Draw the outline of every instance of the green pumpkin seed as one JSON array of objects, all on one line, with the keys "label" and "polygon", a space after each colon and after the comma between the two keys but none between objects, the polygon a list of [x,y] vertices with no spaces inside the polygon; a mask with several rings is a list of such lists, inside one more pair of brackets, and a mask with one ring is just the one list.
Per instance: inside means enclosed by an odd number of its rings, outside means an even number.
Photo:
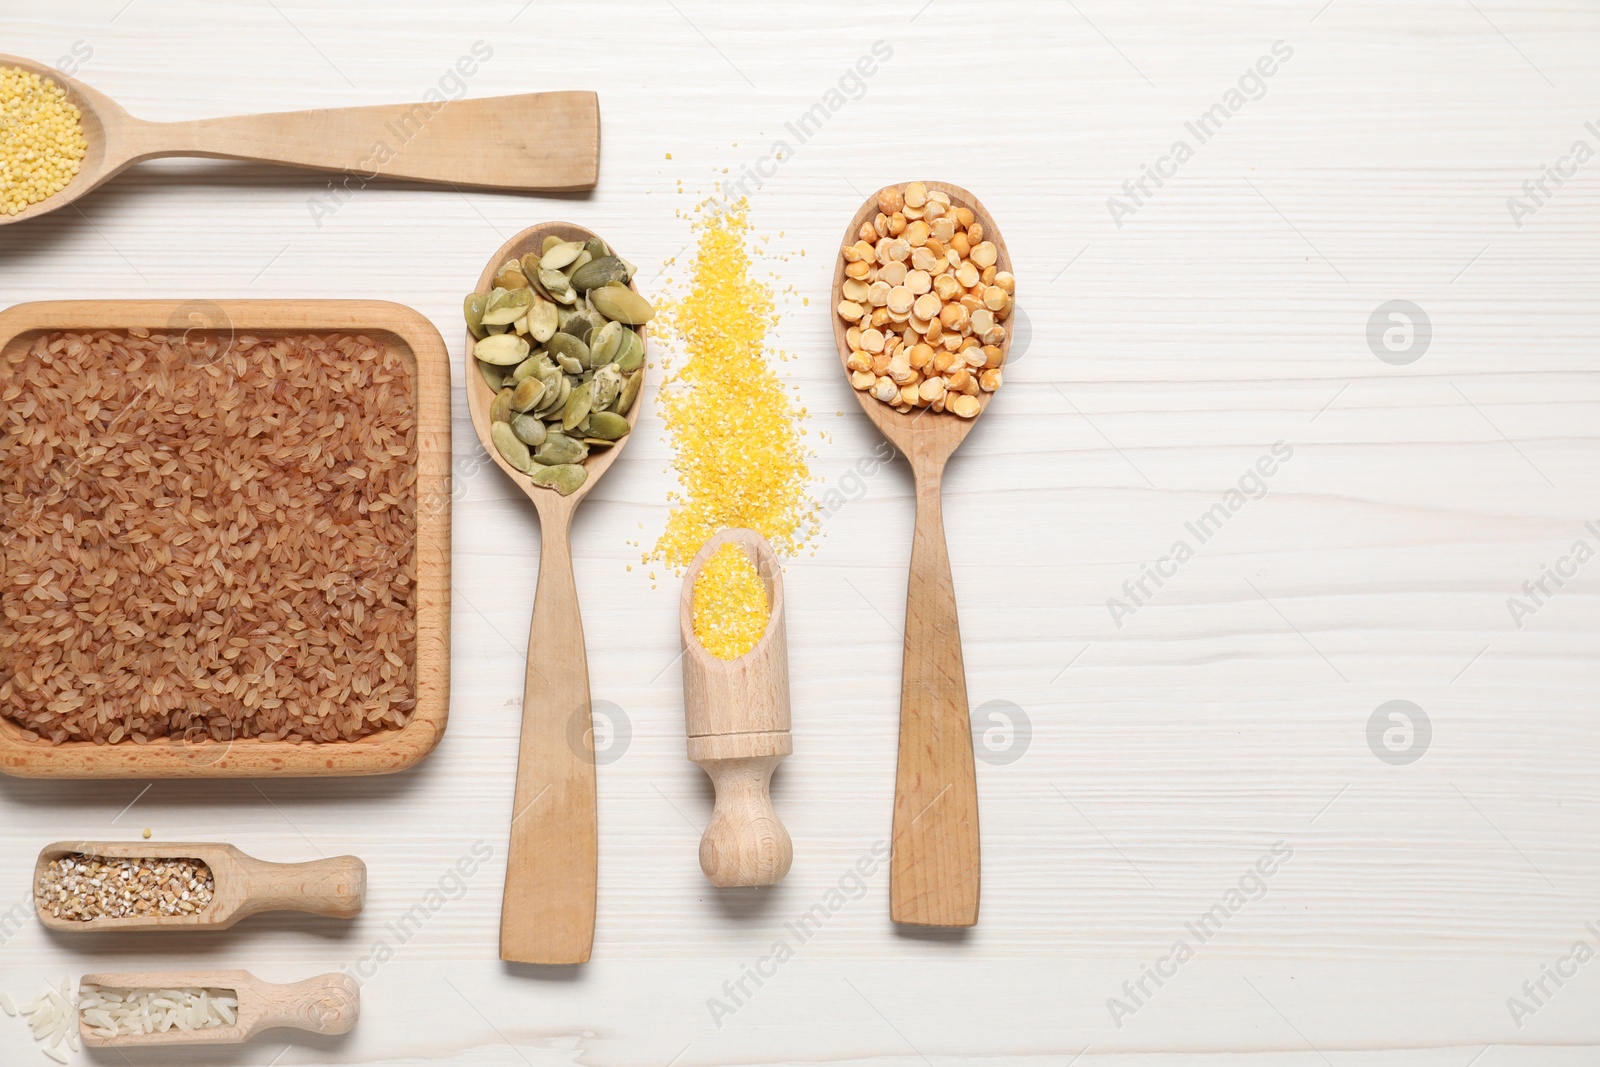
[{"label": "green pumpkin seed", "polygon": [[558,236],[552,234],[544,236],[541,246],[541,255],[548,252],[557,245],[563,243],[563,239]]},{"label": "green pumpkin seed", "polygon": [[531,448],[537,448],[545,442],[547,435],[547,430],[543,421],[530,414],[517,414],[512,417],[509,424],[512,431],[519,440]]},{"label": "green pumpkin seed", "polygon": [[533,412],[541,418],[558,418],[573,388],[571,379],[562,374],[553,389],[548,389],[545,397]]},{"label": "green pumpkin seed", "polygon": [[555,272],[567,267],[574,263],[584,248],[583,242],[558,242],[543,253],[540,260],[540,272]]},{"label": "green pumpkin seed", "polygon": [[494,422],[491,429],[492,440],[497,450],[506,461],[517,470],[527,473],[533,468],[533,461],[527,445],[517,438],[509,424],[504,422]]},{"label": "green pumpkin seed", "polygon": [[568,373],[578,373],[587,362],[590,355],[589,347],[581,340],[569,333],[561,332],[552,336],[547,344],[548,349],[566,369],[567,364],[562,361],[562,356],[579,364],[577,370],[568,369]]},{"label": "green pumpkin seed", "polygon": [[574,388],[564,408],[562,423],[564,430],[571,430],[579,426],[588,415],[592,407],[592,383],[586,382]]},{"label": "green pumpkin seed", "polygon": [[583,437],[583,443],[591,447],[591,451],[595,448],[609,448],[618,442],[609,439],[593,437]]},{"label": "green pumpkin seed", "polygon": [[517,366],[505,380],[504,383],[514,386],[531,377],[536,377],[539,363],[539,355],[534,353]]},{"label": "green pumpkin seed", "polygon": [[498,392],[505,383],[505,378],[501,368],[481,361],[475,361],[485,382],[492,391]]},{"label": "green pumpkin seed", "polygon": [[508,387],[500,390],[491,404],[490,411],[491,423],[508,422],[511,415],[510,402],[515,390]]},{"label": "green pumpkin seed", "polygon": [[570,283],[572,287],[584,292],[615,282],[626,282],[630,275],[623,261],[618,257],[608,255],[598,257],[572,272]]},{"label": "green pumpkin seed", "polygon": [[583,466],[575,464],[563,464],[544,467],[534,472],[531,479],[536,484],[554,488],[563,496],[570,495],[583,485],[587,478],[587,471]]},{"label": "green pumpkin seed", "polygon": [[631,409],[641,389],[644,376],[643,370],[638,370],[627,378],[619,396],[610,410],[624,414]]},{"label": "green pumpkin seed", "polygon": [[608,411],[593,412],[589,418],[589,436],[596,437],[610,441],[616,440],[626,435],[631,428],[626,418],[621,415]]},{"label": "green pumpkin seed", "polygon": [[624,374],[630,374],[642,365],[644,352],[644,345],[636,330],[624,329],[622,343],[613,359]]},{"label": "green pumpkin seed", "polygon": [[519,413],[528,411],[537,406],[545,391],[544,383],[536,378],[531,377],[519,383],[514,390],[510,403],[511,409]]},{"label": "green pumpkin seed", "polygon": [[476,359],[498,366],[514,367],[527,358],[531,350],[527,341],[514,334],[505,333],[489,336],[476,342],[473,352]]},{"label": "green pumpkin seed", "polygon": [[556,331],[558,324],[558,305],[537,296],[526,314],[526,332],[536,341],[541,344],[545,344]]},{"label": "green pumpkin seed", "polygon": [[487,305],[487,294],[473,293],[468,295],[464,298],[463,305],[464,317],[470,333],[477,339],[485,337],[487,333],[483,326],[482,317]]},{"label": "green pumpkin seed", "polygon": [[549,430],[545,442],[533,455],[533,460],[546,465],[556,465],[581,462],[587,455],[587,448],[582,442],[556,430]]},{"label": "green pumpkin seed", "polygon": [[588,251],[593,259],[597,259],[609,255],[610,253],[608,248],[604,241],[596,236],[587,239],[584,245],[585,250]]},{"label": "green pumpkin seed", "polygon": [[512,290],[496,290],[489,299],[481,321],[486,325],[508,325],[523,317],[534,301],[534,293],[528,287]]},{"label": "green pumpkin seed", "polygon": [[614,361],[621,348],[625,343],[623,336],[626,330],[619,322],[607,322],[603,327],[593,333],[589,340],[591,358],[587,363],[592,367],[601,367]]},{"label": "green pumpkin seed", "polygon": [[632,326],[641,325],[650,321],[654,314],[653,307],[645,298],[618,283],[589,290],[589,299],[595,308],[608,318]]},{"label": "green pumpkin seed", "polygon": [[592,410],[600,411],[607,410],[620,393],[624,382],[623,377],[616,364],[608,364],[595,372],[591,380],[592,396]]},{"label": "green pumpkin seed", "polygon": [[494,280],[494,286],[499,288],[512,289],[527,288],[528,280],[517,259],[510,259],[501,267]]}]

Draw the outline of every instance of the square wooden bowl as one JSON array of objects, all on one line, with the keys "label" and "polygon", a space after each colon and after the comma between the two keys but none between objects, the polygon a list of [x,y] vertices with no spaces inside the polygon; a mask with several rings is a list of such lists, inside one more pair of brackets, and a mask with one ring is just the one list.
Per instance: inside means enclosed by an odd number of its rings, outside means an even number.
[{"label": "square wooden bowl", "polygon": [[37,778],[119,778],[352,776],[391,773],[414,765],[436,747],[448,716],[451,462],[450,379],[448,350],[434,326],[416,311],[395,303],[376,301],[307,300],[39,301],[0,311],[0,354],[31,343],[39,334],[67,330],[148,328],[152,333],[231,330],[258,336],[311,332],[358,333],[391,346],[412,363],[417,423],[417,529],[416,548],[417,614],[415,653],[416,706],[406,726],[346,742],[157,739],[145,744],[74,741],[57,744],[29,738],[18,724],[0,715],[0,773]]}]

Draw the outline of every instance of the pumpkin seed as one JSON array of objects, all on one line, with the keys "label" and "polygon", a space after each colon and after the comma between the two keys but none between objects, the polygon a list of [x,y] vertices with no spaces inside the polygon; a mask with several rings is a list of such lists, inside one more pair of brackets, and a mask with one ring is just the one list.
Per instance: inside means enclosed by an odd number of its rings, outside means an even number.
[{"label": "pumpkin seed", "polygon": [[625,328],[621,346],[613,359],[624,374],[630,374],[642,365],[644,352],[644,345],[636,330]]},{"label": "pumpkin seed", "polygon": [[608,248],[604,241],[596,236],[588,239],[584,245],[585,250],[589,253],[594,260],[609,255],[610,253]]},{"label": "pumpkin seed", "polygon": [[544,236],[541,246],[541,254],[548,252],[555,246],[563,243],[562,238],[553,234]]},{"label": "pumpkin seed", "polygon": [[484,338],[476,342],[473,352],[475,357],[481,361],[499,366],[515,366],[527,358],[531,350],[527,341],[514,334],[503,333]]},{"label": "pumpkin seed", "polygon": [[573,288],[586,292],[613,282],[626,282],[630,276],[626,266],[620,258],[608,255],[598,257],[572,272],[570,282]]},{"label": "pumpkin seed", "polygon": [[539,354],[535,353],[519,364],[503,382],[514,386],[531,377],[536,377],[540,359]]},{"label": "pumpkin seed", "polygon": [[591,355],[588,365],[597,368],[613,362],[624,344],[623,336],[627,331],[621,324],[613,321],[606,324],[592,334],[589,340]]},{"label": "pumpkin seed", "polygon": [[591,380],[592,400],[591,410],[602,411],[607,410],[620,393],[623,385],[623,376],[616,364],[608,364],[594,372]]},{"label": "pumpkin seed", "polygon": [[[590,354],[589,348],[583,341],[569,333],[559,332],[552,336],[547,344],[548,351],[561,362],[563,356],[578,363],[577,369],[568,369],[568,373],[578,373],[587,362]],[[568,366],[563,361],[563,367]]]},{"label": "pumpkin seed", "polygon": [[540,272],[556,272],[573,264],[584,249],[584,243],[574,241],[572,242],[559,242],[546,250],[540,258]]},{"label": "pumpkin seed", "polygon": [[564,408],[562,423],[564,430],[571,430],[579,426],[588,415],[592,407],[593,395],[593,382],[585,382],[574,388]]},{"label": "pumpkin seed", "polygon": [[653,307],[645,298],[618,283],[613,283],[589,291],[589,299],[595,308],[608,318],[632,326],[641,325],[650,321],[653,316]]},{"label": "pumpkin seed", "polygon": [[532,456],[535,461],[548,466],[581,462],[587,455],[587,447],[582,442],[556,430],[549,430],[545,441]]},{"label": "pumpkin seed", "polygon": [[534,293],[529,288],[520,288],[512,290],[497,290],[490,297],[481,321],[486,325],[508,325],[523,317],[534,300]]},{"label": "pumpkin seed", "polygon": [[624,414],[631,409],[638,395],[642,385],[644,375],[642,370],[637,370],[627,378],[621,392],[611,410]]},{"label": "pumpkin seed", "polygon": [[587,436],[582,439],[583,443],[591,447],[591,451],[595,448],[605,448],[610,447],[616,444],[615,440]]},{"label": "pumpkin seed", "polygon": [[536,296],[526,315],[526,333],[540,344],[546,343],[556,331],[558,324],[558,308],[556,304]]},{"label": "pumpkin seed", "polygon": [[528,280],[517,259],[511,259],[502,265],[494,280],[494,285],[501,288],[512,289],[527,288]]},{"label": "pumpkin seed", "polygon": [[533,473],[532,480],[535,484],[553,487],[563,496],[571,495],[587,481],[587,471],[583,466],[576,464],[562,464],[543,467]]},{"label": "pumpkin seed", "polygon": [[503,373],[500,367],[477,360],[477,365],[484,380],[491,390],[497,392],[502,388],[505,382]]},{"label": "pumpkin seed", "polygon": [[509,424],[516,437],[526,445],[532,448],[537,448],[545,442],[547,435],[547,429],[543,421],[530,414],[518,414],[513,416]]},{"label": "pumpkin seed", "polygon": [[608,411],[593,412],[589,418],[589,435],[610,441],[616,440],[626,435],[631,428],[626,418],[619,414]]},{"label": "pumpkin seed", "polygon": [[544,383],[537,378],[529,377],[518,384],[513,393],[510,403],[511,410],[521,413],[529,411],[535,407],[543,396],[545,389]]},{"label": "pumpkin seed", "polygon": [[514,434],[510,425],[504,422],[493,422],[491,429],[491,439],[497,450],[509,464],[518,470],[527,473],[533,469],[533,461],[527,445]]},{"label": "pumpkin seed", "polygon": [[511,414],[510,408],[511,398],[515,391],[507,387],[498,392],[491,404],[490,413],[491,424],[508,422]]},{"label": "pumpkin seed", "polygon": [[474,293],[466,295],[463,304],[464,316],[470,333],[478,340],[488,335],[482,323],[483,314],[487,306],[488,297],[484,294]]}]

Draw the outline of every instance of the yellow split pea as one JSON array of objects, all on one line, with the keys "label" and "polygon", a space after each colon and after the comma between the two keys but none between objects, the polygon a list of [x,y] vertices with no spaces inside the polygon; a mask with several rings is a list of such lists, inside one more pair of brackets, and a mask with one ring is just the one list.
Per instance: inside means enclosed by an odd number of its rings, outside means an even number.
[{"label": "yellow split pea", "polygon": [[733,660],[747,653],[761,640],[768,623],[770,608],[763,582],[748,554],[739,544],[729,542],[722,545],[706,560],[695,581],[693,599],[693,626],[697,638],[705,648],[720,659]]},{"label": "yellow split pea", "polygon": [[61,86],[34,73],[13,67],[0,67],[0,214],[15,215],[65,188],[79,172],[88,147],[81,124],[81,114]]}]

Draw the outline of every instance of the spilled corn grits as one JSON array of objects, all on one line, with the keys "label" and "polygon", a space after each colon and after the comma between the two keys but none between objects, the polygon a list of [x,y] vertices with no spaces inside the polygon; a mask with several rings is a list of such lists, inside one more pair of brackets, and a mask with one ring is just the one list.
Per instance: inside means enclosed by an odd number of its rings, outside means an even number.
[{"label": "spilled corn grits", "polygon": [[693,627],[697,638],[708,651],[722,660],[736,659],[753,649],[765,632],[770,610],[764,585],[754,564],[743,547],[732,541],[720,546],[706,561],[695,581],[693,599]]},{"label": "spilled corn grits", "polygon": [[15,215],[65,188],[79,171],[88,148],[79,111],[59,84],[17,67],[0,67],[0,215]]},{"label": "spilled corn grits", "polygon": [[686,293],[658,303],[658,321],[684,354],[681,366],[669,367],[657,402],[674,449],[679,488],[668,496],[673,507],[661,537],[643,561],[660,560],[678,569],[687,566],[709,538],[722,529],[742,527],[761,532],[780,556],[793,556],[817,531],[817,511],[807,492],[810,475],[801,424],[808,414],[788,392],[769,364],[765,338],[777,321],[772,288],[752,277],[747,206],[743,200],[729,209],[708,212],[693,225],[699,236]]}]

